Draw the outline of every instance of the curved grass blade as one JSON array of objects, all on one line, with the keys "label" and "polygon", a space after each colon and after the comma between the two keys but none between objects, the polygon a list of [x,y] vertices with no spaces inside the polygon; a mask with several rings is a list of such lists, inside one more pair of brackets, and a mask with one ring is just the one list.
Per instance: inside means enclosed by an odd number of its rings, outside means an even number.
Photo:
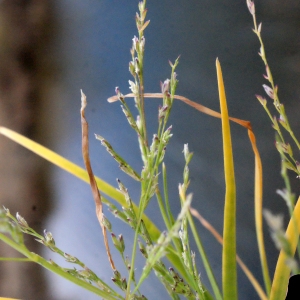
[{"label": "curved grass blade", "polygon": [[[278,258],[273,280],[270,296],[269,300],[281,300],[285,298],[288,285],[289,278],[291,270],[286,263],[286,259],[287,257],[283,250],[281,250]],[[299,239],[300,223],[300,197],[299,197],[294,209],[293,215],[290,220],[286,232],[286,236],[288,241],[289,241],[292,253],[295,253],[297,245]],[[296,228],[295,223],[296,223],[298,228]]]},{"label": "curved grass blade", "polygon": [[[16,132],[5,127],[0,127],[0,133],[15,142],[19,144],[43,158],[47,160],[53,164],[68,172],[84,181],[84,182],[89,183],[89,178],[88,174],[84,168],[82,168],[63,157],[59,155],[53,151],[43,146]],[[124,196],[115,188],[99,178],[100,177],[94,177],[101,192],[102,192],[118,202],[120,205],[127,207],[126,202]],[[110,202],[106,199],[102,199],[104,203],[108,204]],[[159,236],[159,233],[156,234]]]},{"label": "curved grass blade", "polygon": [[231,139],[229,119],[227,107],[225,91],[221,68],[218,58],[216,61],[219,94],[220,102],[222,127],[224,162],[225,183],[226,187],[225,199],[224,216],[223,238],[222,271],[223,296],[225,300],[233,300],[237,299],[237,285],[236,250],[236,192],[234,170],[234,164],[233,159]]},{"label": "curved grass blade", "polygon": [[255,219],[256,235],[258,246],[259,253],[264,282],[266,290],[268,297],[270,294],[271,286],[271,282],[267,260],[267,258],[264,244],[263,227],[263,175],[261,159],[258,150],[256,146],[256,140],[254,135],[252,131],[248,129],[248,134],[252,145],[253,151],[255,155],[255,191],[254,189],[255,195]]}]

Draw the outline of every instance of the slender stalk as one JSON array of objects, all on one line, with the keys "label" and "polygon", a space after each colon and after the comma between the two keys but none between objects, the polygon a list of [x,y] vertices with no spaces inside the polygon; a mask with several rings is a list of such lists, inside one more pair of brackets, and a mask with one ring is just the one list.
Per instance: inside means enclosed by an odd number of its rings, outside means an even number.
[{"label": "slender stalk", "polygon": [[169,231],[172,225],[170,223],[166,209],[164,206],[164,205],[160,191],[158,187],[156,189],[156,196],[157,200],[160,210],[161,216],[162,214],[163,219],[168,231]]},{"label": "slender stalk", "polygon": [[143,72],[143,68],[141,68],[140,71],[139,83],[140,85],[140,93],[139,97],[140,103],[140,111],[141,121],[143,129],[143,138],[145,143],[145,147],[149,146],[148,145],[147,131],[146,124],[146,120],[144,104],[144,83]]},{"label": "slender stalk", "polygon": [[169,221],[171,226],[173,225],[175,221],[172,213],[170,207],[168,192],[167,178],[166,167],[164,163],[163,162],[162,167],[163,182],[164,190],[164,196],[167,213]]},{"label": "slender stalk", "polygon": [[13,258],[7,257],[0,257],[0,261],[4,261],[15,262],[31,262],[33,261],[28,258],[15,258],[11,257]]},{"label": "slender stalk", "polygon": [[202,260],[209,280],[213,290],[215,297],[215,299],[220,300],[224,299],[223,298],[221,292],[219,288],[215,277],[212,270],[211,266],[209,262],[205,251],[198,233],[198,231],[196,227],[192,217],[190,213],[187,214],[187,215],[190,227],[197,246],[199,252]]},{"label": "slender stalk", "polygon": [[137,248],[138,237],[139,231],[141,224],[143,212],[145,208],[145,201],[141,200],[139,205],[138,214],[138,220],[135,232],[133,244],[133,247],[131,255],[131,267],[130,272],[128,278],[126,294],[125,300],[128,300],[130,296],[131,291],[130,290],[131,283],[133,276]]}]

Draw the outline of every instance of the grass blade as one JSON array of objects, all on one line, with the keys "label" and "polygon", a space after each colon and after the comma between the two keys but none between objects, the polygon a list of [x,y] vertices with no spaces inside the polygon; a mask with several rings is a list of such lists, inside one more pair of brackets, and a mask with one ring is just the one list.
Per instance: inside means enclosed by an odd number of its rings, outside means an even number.
[{"label": "grass blade", "polygon": [[222,274],[223,294],[224,300],[233,300],[237,299],[237,283],[236,250],[236,192],[234,172],[234,167],[232,149],[230,129],[229,119],[227,107],[225,91],[221,68],[218,58],[216,61],[219,94],[221,111],[223,144],[225,181],[226,189],[225,200],[223,237],[224,240],[223,244],[222,265]]},{"label": "grass blade", "polygon": [[198,232],[193,220],[191,214],[188,214],[188,218],[190,227],[198,249],[200,255],[202,260],[210,283],[216,300],[223,300],[222,295],[218,285],[212,269],[205,251],[201,240],[198,234]]},{"label": "grass blade", "polygon": [[[0,133],[15,142],[21,145],[34,153],[47,160],[53,164],[68,172],[84,181],[84,182],[89,183],[89,178],[88,174],[85,169],[75,164],[70,161],[47,148],[14,131],[4,127],[0,127]],[[116,201],[123,206],[127,206],[124,196],[114,187],[102,180],[98,177],[95,177],[98,186],[101,192],[107,195]],[[109,203],[108,199],[103,199],[103,203]],[[159,232],[157,235],[159,236]]]},{"label": "grass blade", "polygon": [[255,190],[254,188],[255,196],[254,202],[255,210],[255,223],[257,240],[260,259],[263,276],[265,286],[268,297],[270,294],[271,286],[271,282],[269,272],[266,253],[264,244],[263,229],[263,204],[262,206],[263,200],[263,175],[261,159],[256,145],[256,140],[254,135],[252,131],[248,129],[248,134],[252,145],[253,151],[255,155]]}]

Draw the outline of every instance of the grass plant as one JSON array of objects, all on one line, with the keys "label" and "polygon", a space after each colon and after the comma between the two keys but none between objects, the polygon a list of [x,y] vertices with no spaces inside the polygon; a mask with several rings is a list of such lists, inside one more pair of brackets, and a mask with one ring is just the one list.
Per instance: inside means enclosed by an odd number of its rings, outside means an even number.
[{"label": "grass plant", "polygon": [[[125,95],[116,87],[116,95],[108,98],[111,103],[118,101],[129,124],[136,133],[143,165],[142,170],[134,170],[103,136],[95,136],[119,165],[120,169],[140,184],[140,198],[132,201],[130,192],[118,178],[117,189],[94,175],[89,156],[88,123],[85,117],[86,95],[81,91],[82,152],[86,170],[85,170],[43,146],[7,128],[0,127],[0,133],[90,184],[95,203],[96,213],[103,236],[107,256],[111,267],[112,283],[105,282],[80,260],[59,248],[50,232],[44,231],[43,236],[31,228],[20,214],[13,216],[7,207],[0,210],[0,240],[24,255],[24,260],[37,263],[60,276],[86,289],[104,299],[150,299],[151,295],[143,295],[139,289],[153,271],[172,299],[234,300],[238,298],[237,265],[241,267],[256,291],[260,299],[280,300],[284,299],[290,274],[298,274],[299,270],[295,255],[297,249],[299,255],[300,205],[292,192],[287,169],[300,176],[300,165],[295,156],[292,148],[300,149],[300,144],[293,132],[283,105],[279,99],[276,86],[266,57],[266,53],[261,35],[262,24],[257,25],[254,2],[250,0],[245,1],[253,18],[254,32],[257,36],[260,44],[260,55],[265,66],[267,84],[263,84],[266,96],[256,95],[266,112],[276,133],[276,145],[282,165],[282,175],[286,188],[277,191],[287,204],[290,215],[290,221],[286,230],[284,230],[281,218],[273,215],[270,211],[263,211],[263,186],[262,165],[254,134],[250,122],[231,117],[228,112],[221,65],[217,58],[216,62],[217,78],[221,114],[177,94],[176,90],[178,83],[176,69],[179,63],[179,56],[174,63],[170,62],[170,78],[161,83],[161,91],[157,93],[146,93],[144,86],[144,71],[145,31],[150,22],[147,18],[146,0],[138,3],[139,11],[136,15],[137,35],[133,39],[129,69],[132,78],[128,81],[131,93]],[[224,199],[224,223],[222,235],[192,207],[192,195],[189,191],[189,167],[193,154],[186,143],[183,148],[183,157],[185,161],[182,182],[178,188],[178,200],[181,204],[181,210],[178,216],[172,214],[169,200],[167,167],[164,162],[167,146],[172,136],[172,128],[168,120],[175,100],[179,100],[203,113],[221,119],[222,127],[225,183],[226,190]],[[236,191],[230,126],[230,122],[235,122],[247,129],[255,160],[254,202],[256,234],[264,283],[263,288],[236,252]],[[219,287],[202,241],[194,223],[198,220],[222,244],[222,287]],[[24,234],[33,236],[37,241],[62,257],[74,267],[68,269],[29,251],[24,241]],[[263,215],[265,217],[276,245],[280,251],[273,280],[270,276],[264,244],[263,227]],[[103,214],[102,205],[107,205],[114,216],[118,217],[133,229],[134,233],[133,241],[127,241],[123,235],[116,236],[108,217]],[[158,98],[161,102],[158,109],[158,127],[150,139],[149,135],[153,128],[147,128],[145,105],[146,98]],[[145,208],[156,198],[166,230],[161,233],[149,216],[145,216]],[[120,273],[109,248],[114,246],[118,251],[127,270],[127,274]],[[205,272],[209,280],[209,287],[203,284],[196,262],[196,256],[202,260]],[[136,258],[138,250],[145,258],[145,264],[138,277],[136,273]],[[132,252],[129,257],[125,256],[126,242],[133,244]],[[130,111],[127,101],[134,101],[137,112]],[[194,239],[197,249],[191,249],[190,240]],[[288,144],[286,135],[292,140],[294,145]],[[275,109],[276,117],[272,116],[271,110]],[[168,259],[167,265],[163,260],[164,256]],[[161,176],[163,184],[158,184]],[[108,195],[113,202],[103,196]],[[269,108],[270,98],[273,106]]]}]

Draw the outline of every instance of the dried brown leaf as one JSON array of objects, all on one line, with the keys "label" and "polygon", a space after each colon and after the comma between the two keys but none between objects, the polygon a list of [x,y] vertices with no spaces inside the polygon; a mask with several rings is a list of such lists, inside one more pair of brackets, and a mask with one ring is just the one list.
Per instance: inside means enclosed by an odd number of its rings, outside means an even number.
[{"label": "dried brown leaf", "polygon": [[85,118],[85,108],[87,104],[85,94],[81,91],[81,115],[82,137],[82,153],[84,162],[89,178],[96,209],[96,214],[101,227],[104,239],[104,242],[109,261],[112,269],[114,270],[116,269],[113,261],[108,242],[107,234],[106,229],[102,222],[103,218],[103,210],[101,197],[92,169],[90,161],[89,152],[88,128],[88,124]]},{"label": "dried brown leaf", "polygon": [[[201,112],[206,114],[217,118],[221,118],[221,114],[220,113],[213,110],[193,101],[183,96],[178,95],[174,95],[174,99],[175,99],[179,100],[196,109]],[[251,123],[248,121],[242,120],[237,118],[229,117],[230,120],[252,131]],[[144,96],[146,98],[163,98],[163,94],[161,93],[145,93]],[[118,101],[118,96],[113,96],[109,98],[106,100],[110,103],[112,103]],[[131,93],[125,95],[124,98],[133,98],[136,96],[135,95]]]}]

